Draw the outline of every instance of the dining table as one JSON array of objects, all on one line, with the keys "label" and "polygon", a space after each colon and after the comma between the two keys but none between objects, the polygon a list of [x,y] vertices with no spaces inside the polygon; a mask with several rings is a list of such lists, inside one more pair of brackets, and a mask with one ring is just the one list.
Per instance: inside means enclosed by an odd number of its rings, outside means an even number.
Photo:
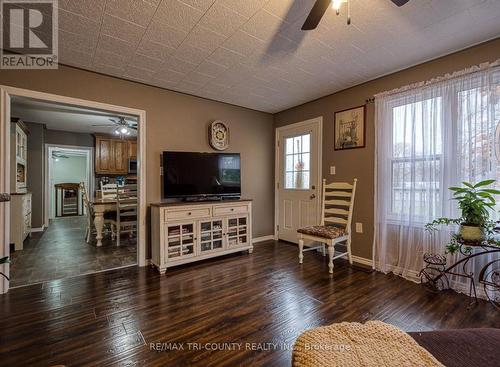
[{"label": "dining table", "polygon": [[[103,231],[104,225],[104,214],[107,212],[117,212],[117,198],[95,198],[92,202],[94,213],[94,223],[96,230],[96,246],[98,247],[102,246]],[[129,198],[125,199],[120,199],[120,203],[126,204],[137,203],[137,198]]]}]

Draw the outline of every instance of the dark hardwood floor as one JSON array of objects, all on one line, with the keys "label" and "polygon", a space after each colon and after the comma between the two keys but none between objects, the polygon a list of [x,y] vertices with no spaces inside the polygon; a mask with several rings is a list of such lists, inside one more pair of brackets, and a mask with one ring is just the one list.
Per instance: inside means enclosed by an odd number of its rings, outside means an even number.
[{"label": "dark hardwood floor", "polygon": [[108,234],[103,237],[103,247],[96,247],[94,237],[89,245],[85,241],[86,217],[82,216],[56,218],[50,221],[49,227],[43,232],[34,233],[25,240],[23,250],[11,252],[11,265],[10,269],[11,287],[24,286],[24,285],[65,278],[125,266],[136,264],[136,239],[123,237],[120,247],[116,247],[116,241]]},{"label": "dark hardwood floor", "polygon": [[[0,297],[0,366],[49,366],[58,364],[76,366],[290,366],[292,344],[297,336],[306,329],[342,321],[363,321],[375,319],[393,324],[407,331],[476,327],[500,327],[500,313],[489,303],[482,301],[468,309],[469,299],[464,295],[449,292],[430,294],[419,285],[395,276],[369,272],[350,267],[344,260],[336,261],[333,275],[328,275],[326,258],[308,251],[302,266],[298,264],[297,247],[286,243],[268,242],[257,245],[253,254],[238,254],[167,270],[167,275],[161,276],[153,269],[132,267],[13,289]],[[152,343],[182,343],[162,345],[160,351],[151,349]]]}]

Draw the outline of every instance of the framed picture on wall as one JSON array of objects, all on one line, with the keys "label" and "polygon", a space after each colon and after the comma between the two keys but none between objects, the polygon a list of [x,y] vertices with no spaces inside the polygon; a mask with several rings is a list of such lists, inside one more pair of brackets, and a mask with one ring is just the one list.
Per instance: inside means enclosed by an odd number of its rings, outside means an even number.
[{"label": "framed picture on wall", "polygon": [[339,150],[361,148],[365,147],[365,122],[366,112],[365,105],[336,112],[334,116],[334,150]]}]

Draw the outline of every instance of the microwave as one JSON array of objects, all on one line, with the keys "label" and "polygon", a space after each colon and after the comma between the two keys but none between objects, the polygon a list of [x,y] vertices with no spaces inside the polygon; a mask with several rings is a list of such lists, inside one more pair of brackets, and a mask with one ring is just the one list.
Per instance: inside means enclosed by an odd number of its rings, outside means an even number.
[{"label": "microwave", "polygon": [[129,159],[128,166],[128,173],[131,174],[136,174],[137,172],[137,159],[133,158],[135,159]]}]

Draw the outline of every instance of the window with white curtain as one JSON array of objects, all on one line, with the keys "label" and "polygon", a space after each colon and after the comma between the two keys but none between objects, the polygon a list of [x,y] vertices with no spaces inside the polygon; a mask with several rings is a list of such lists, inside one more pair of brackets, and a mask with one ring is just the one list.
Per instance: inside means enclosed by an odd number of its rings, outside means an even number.
[{"label": "window with white curtain", "polygon": [[[391,271],[413,279],[423,266],[423,254],[427,252],[444,254],[450,234],[450,229],[444,229],[432,236],[424,230],[424,225],[438,217],[458,218],[460,214],[448,188],[452,186],[461,186],[463,181],[474,183],[487,179],[497,179],[496,188],[500,187],[500,60],[494,63],[473,68],[426,83],[404,87],[399,90],[378,94],[375,99],[376,109],[376,193],[374,253],[377,268],[385,272]],[[481,263],[492,259],[485,257],[473,265],[480,267]],[[450,264],[455,257],[460,255],[448,255]],[[498,210],[492,215],[498,218]]]},{"label": "window with white curtain", "polygon": [[439,206],[440,172],[442,152],[442,97],[435,97],[430,99],[398,105],[392,108],[392,143],[391,184],[392,188],[391,203],[391,214],[393,219],[402,216],[409,216],[411,212],[416,219],[425,220],[426,203],[431,202],[436,204],[433,208],[433,213],[437,216]]}]

